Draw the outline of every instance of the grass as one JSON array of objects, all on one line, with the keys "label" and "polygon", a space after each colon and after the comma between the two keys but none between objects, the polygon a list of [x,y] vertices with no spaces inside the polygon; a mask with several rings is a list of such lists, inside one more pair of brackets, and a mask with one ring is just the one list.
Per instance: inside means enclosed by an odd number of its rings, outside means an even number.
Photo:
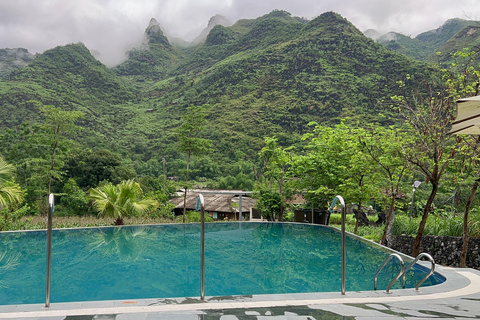
[{"label": "grass", "polygon": [[[429,214],[423,235],[449,236],[458,237],[463,237],[463,215],[459,214],[435,215]],[[400,235],[402,234],[415,236],[422,217],[415,217],[410,219],[407,215],[398,215],[395,219],[394,229],[393,231],[395,235]],[[468,228],[469,236],[477,238],[480,237],[480,214],[472,209],[472,213],[469,218]]]},{"label": "grass", "polygon": [[[88,227],[111,226],[113,225],[113,219],[108,217],[99,217],[89,215],[85,216],[54,216],[52,219],[52,228],[77,228]],[[148,215],[143,217],[125,217],[124,220],[125,225],[157,224],[168,223],[172,223],[171,219],[149,217]],[[29,230],[46,229],[46,217],[42,216],[36,216],[32,217],[22,217],[22,225],[24,225],[24,230]]]},{"label": "grass", "polygon": [[[463,215],[459,214],[451,214],[443,216],[435,215],[430,215],[426,224],[424,235],[450,236],[459,237],[463,236]],[[86,216],[54,216],[52,222],[53,228],[74,228],[108,226],[113,226],[113,218],[88,215]],[[416,235],[420,223],[421,217],[414,217],[410,219],[407,214],[396,214],[393,232],[395,236],[403,234],[412,236]],[[125,225],[159,224],[170,223],[182,223],[183,219],[180,215],[174,219],[146,216],[140,217],[124,217]],[[34,230],[39,229],[46,229],[46,217],[38,216],[22,217],[12,229]],[[381,239],[385,225],[379,226],[371,226],[359,227],[357,235],[378,243]],[[480,238],[480,210],[472,210],[469,221],[469,237]],[[346,231],[353,233],[355,225],[355,218],[350,213],[346,220]],[[332,214],[330,218],[330,225],[336,227],[340,228],[341,220],[341,214]],[[186,222],[200,222],[199,214],[195,212],[188,212]],[[375,221],[377,216],[369,216],[369,221]],[[212,220],[208,215],[205,222],[211,222]]]},{"label": "grass", "polygon": [[[359,226],[357,234],[358,235],[367,239],[378,243],[381,240],[383,232],[383,225],[379,226],[367,226],[361,227]],[[352,214],[348,214],[346,217],[346,223],[345,227],[347,232],[353,233],[354,231],[356,220]],[[341,228],[341,214],[331,214],[330,219],[330,225],[336,227]],[[378,218],[375,216],[368,216],[368,218],[371,222],[375,222]]]}]

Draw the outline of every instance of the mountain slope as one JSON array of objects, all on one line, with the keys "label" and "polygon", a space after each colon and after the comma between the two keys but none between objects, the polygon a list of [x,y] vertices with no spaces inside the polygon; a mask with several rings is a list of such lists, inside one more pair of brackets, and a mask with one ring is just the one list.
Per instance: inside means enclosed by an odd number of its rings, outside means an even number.
[{"label": "mountain slope", "polygon": [[[380,121],[393,124],[394,118],[380,119],[377,114],[387,112],[376,103],[381,99],[394,93],[397,87],[396,82],[407,73],[418,77],[429,72],[428,67],[387,49],[367,38],[349,22],[332,12],[324,14],[305,25],[290,29],[289,35],[278,20],[265,19],[258,23],[251,23],[247,32],[219,47],[218,51],[230,52],[229,48],[236,48],[236,53],[198,69],[196,64],[190,76],[184,71],[181,83],[176,76],[159,82],[147,92],[147,96],[156,97],[159,113],[183,112],[189,104],[207,104],[210,138],[215,141],[217,157],[232,156],[231,141],[235,141],[236,149],[254,158],[262,143],[263,137],[277,134],[281,143],[289,144],[299,135],[309,130],[308,124],[311,120],[330,125],[339,122],[341,118],[350,117],[365,123]],[[269,39],[256,46],[243,46],[248,35],[254,38]],[[197,51],[207,50],[208,43]],[[188,64],[183,64],[182,71],[187,70]],[[257,35],[257,30],[264,31]]]},{"label": "mountain slope", "polygon": [[480,63],[480,25],[475,26],[468,26],[463,28],[438,49],[439,54],[431,56],[428,60],[435,63],[448,64],[452,63],[455,59],[452,56],[455,52],[462,51],[466,48],[472,51],[476,52],[476,56],[475,61]]},{"label": "mountain slope", "polygon": [[171,44],[161,29],[158,23],[155,19],[151,19],[149,25],[145,31],[145,40],[141,47],[132,50],[128,52],[128,59],[115,68],[118,75],[125,76],[129,76],[133,78],[150,79],[158,80],[164,78],[167,73],[173,68],[178,65],[183,57],[182,52],[173,46]]},{"label": "mountain slope", "polygon": [[[472,39],[471,37],[459,36],[465,38],[460,41],[454,39],[462,29],[467,28],[465,33],[472,28],[474,29],[480,26],[480,22],[455,18],[446,21],[443,25],[436,29],[424,32],[418,35],[414,38],[393,32],[388,33],[381,36],[373,30],[364,31],[366,35],[380,43],[391,50],[404,54],[420,61],[439,62],[445,62],[450,60],[451,53],[466,48],[470,48],[476,45],[476,39]],[[439,51],[443,53],[439,59],[436,54]],[[446,44],[454,40],[456,44]]]},{"label": "mountain slope", "polygon": [[416,38],[411,38],[400,33],[390,32],[377,38],[377,42],[383,45],[389,49],[408,56],[420,61],[424,61],[434,52],[435,48],[434,46],[427,43],[422,42]]},{"label": "mountain slope", "polygon": [[78,44],[55,48],[36,57],[29,66],[14,72],[4,81],[0,81],[0,118],[4,126],[17,126],[22,120],[37,121],[36,112],[25,102],[34,99],[70,110],[76,109],[87,113],[82,125],[87,128],[78,138],[81,143],[90,148],[101,146],[120,153],[124,159],[137,163],[138,174],[146,172],[140,166],[151,160],[167,157],[171,175],[179,175],[179,170],[184,167],[181,154],[176,150],[174,131],[187,107],[193,105],[204,105],[208,114],[207,135],[213,142],[213,152],[191,165],[196,170],[192,177],[214,178],[229,174],[234,163],[247,160],[255,162],[265,136],[276,135],[281,145],[297,144],[301,135],[311,129],[308,125],[312,120],[325,125],[337,124],[342,118],[349,117],[361,124],[376,122],[392,125],[397,120],[377,101],[400,92],[396,82],[409,74],[412,80],[407,83],[407,89],[416,86],[416,81],[433,72],[427,65],[390,50],[364,36],[356,27],[336,13],[328,12],[307,23],[283,11],[277,10],[256,19],[239,21],[230,27],[218,26],[212,28],[204,43],[193,48],[177,48],[170,44],[155,20],[146,29],[146,46],[130,53],[130,58],[115,69],[108,69],[94,58],[85,46]]},{"label": "mountain slope", "polygon": [[0,49],[0,78],[4,77],[13,71],[26,66],[34,57],[34,55],[30,54],[27,49],[19,48],[12,49],[7,48],[3,49]]}]

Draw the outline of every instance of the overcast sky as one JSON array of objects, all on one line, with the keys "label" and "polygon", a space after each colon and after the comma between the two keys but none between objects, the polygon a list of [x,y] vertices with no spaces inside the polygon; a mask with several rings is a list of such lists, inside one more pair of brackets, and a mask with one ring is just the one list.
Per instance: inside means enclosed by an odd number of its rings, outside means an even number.
[{"label": "overcast sky", "polygon": [[151,18],[155,18],[168,35],[189,40],[195,38],[207,24],[210,17],[220,13],[232,22],[245,18],[255,18],[276,9],[286,10],[293,15],[311,19],[327,11],[334,11],[346,18],[361,30],[374,29],[383,33],[394,31],[414,37],[419,33],[437,28],[449,19],[457,17],[465,19],[480,20],[480,8],[478,0],[295,0],[131,0],[0,0],[0,48],[26,48],[32,53],[39,53],[56,46],[70,43],[83,42],[89,49],[98,50],[103,54],[101,60],[109,65],[117,63],[124,57],[124,52],[140,41]]}]

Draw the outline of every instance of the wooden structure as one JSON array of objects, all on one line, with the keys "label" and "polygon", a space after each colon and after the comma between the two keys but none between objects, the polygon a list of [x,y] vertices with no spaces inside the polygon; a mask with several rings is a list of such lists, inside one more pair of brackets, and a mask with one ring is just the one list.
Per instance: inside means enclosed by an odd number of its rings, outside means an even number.
[{"label": "wooden structure", "polygon": [[[215,220],[250,220],[250,217],[255,216],[255,207],[257,200],[248,196],[251,192],[240,190],[226,190],[204,189],[195,189],[187,191],[186,208],[188,210],[195,210],[199,194],[203,194],[205,205],[205,213],[207,213]],[[183,190],[177,193],[178,197],[171,199],[170,202],[176,205],[174,209],[175,216],[183,215],[184,199],[184,194]],[[240,217],[240,212],[242,213],[242,217]]]}]

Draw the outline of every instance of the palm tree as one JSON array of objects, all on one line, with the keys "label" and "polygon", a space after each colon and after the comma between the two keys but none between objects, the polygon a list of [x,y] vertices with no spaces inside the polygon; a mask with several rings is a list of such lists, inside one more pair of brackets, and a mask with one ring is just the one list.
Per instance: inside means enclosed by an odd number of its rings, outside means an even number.
[{"label": "palm tree", "polygon": [[96,211],[101,215],[109,216],[115,219],[115,225],[124,225],[123,217],[139,214],[142,214],[156,208],[159,205],[157,201],[150,199],[142,199],[143,193],[140,185],[132,180],[126,180],[128,181],[123,181],[117,185],[107,184],[104,186],[91,189],[89,193],[89,198],[93,201],[93,205]]},{"label": "palm tree", "polygon": [[18,185],[9,183],[13,179],[15,172],[15,168],[13,165],[9,164],[0,156],[0,210],[5,208],[9,208],[11,205],[20,203],[23,199],[23,193]]}]

